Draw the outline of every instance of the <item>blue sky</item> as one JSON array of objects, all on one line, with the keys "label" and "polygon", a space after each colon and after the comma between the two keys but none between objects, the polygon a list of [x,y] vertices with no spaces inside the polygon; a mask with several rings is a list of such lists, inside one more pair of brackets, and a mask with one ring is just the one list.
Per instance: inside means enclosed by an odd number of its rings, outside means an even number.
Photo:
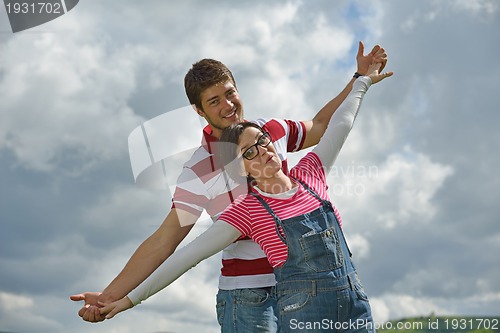
[{"label": "blue sky", "polygon": [[[395,76],[369,90],[353,130],[329,178],[333,200],[343,216],[345,230],[377,322],[432,313],[483,316],[500,314],[500,224],[498,159],[498,89],[500,41],[500,4],[495,0],[419,1],[210,1],[81,1],[70,13],[41,26],[13,35],[4,9],[0,10],[0,273],[0,331],[25,332],[216,332],[215,297],[220,261],[218,255],[201,264],[164,291],[137,307],[97,326],[85,323],[75,314],[80,306],[68,300],[70,294],[87,290],[101,290],[114,278],[140,243],[160,225],[170,208],[170,192],[143,188],[135,184],[129,159],[128,136],[135,128],[150,119],[189,105],[183,89],[183,75],[196,60],[208,57],[219,59],[233,69],[248,119],[271,116],[308,120],[346,85],[354,71],[357,42],[362,38],[368,50],[377,42],[386,48],[390,58],[386,69],[395,71]],[[172,135],[197,145],[196,138],[185,135],[188,124],[180,116]],[[210,224],[206,219],[196,225],[187,242]],[[296,162],[303,152],[290,158]],[[175,166],[168,170],[175,176]]]}]

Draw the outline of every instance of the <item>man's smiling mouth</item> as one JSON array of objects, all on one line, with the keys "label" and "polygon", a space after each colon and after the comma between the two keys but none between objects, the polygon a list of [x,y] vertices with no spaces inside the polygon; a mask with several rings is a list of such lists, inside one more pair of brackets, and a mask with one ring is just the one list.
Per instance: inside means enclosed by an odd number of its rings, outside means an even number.
[{"label": "man's smiling mouth", "polygon": [[234,116],[235,114],[236,116],[236,109],[229,114],[223,117],[224,118],[230,118]]}]

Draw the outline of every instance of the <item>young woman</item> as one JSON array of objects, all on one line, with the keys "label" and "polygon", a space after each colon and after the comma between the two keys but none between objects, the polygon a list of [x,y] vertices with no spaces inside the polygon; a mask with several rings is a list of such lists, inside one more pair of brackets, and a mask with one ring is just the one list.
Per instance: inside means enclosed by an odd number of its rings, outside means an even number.
[{"label": "young woman", "polygon": [[350,94],[332,117],[325,133],[317,146],[286,174],[282,170],[281,162],[272,143],[272,138],[255,124],[247,123],[236,124],[223,131],[220,141],[229,143],[221,151],[221,157],[229,174],[234,178],[243,176],[248,178],[251,189],[247,195],[240,197],[231,204],[211,227],[191,243],[175,253],[142,284],[121,300],[104,306],[101,311],[108,318],[139,303],[168,285],[197,263],[218,252],[239,238],[250,237],[262,247],[274,269],[279,310],[280,332],[317,330],[361,332],[374,331],[370,307],[351,259],[351,254],[343,235],[338,213],[328,199],[326,177],[351,129],[365,93],[370,85],[392,75],[393,72],[378,74],[379,65],[370,65],[368,75],[357,79]]}]

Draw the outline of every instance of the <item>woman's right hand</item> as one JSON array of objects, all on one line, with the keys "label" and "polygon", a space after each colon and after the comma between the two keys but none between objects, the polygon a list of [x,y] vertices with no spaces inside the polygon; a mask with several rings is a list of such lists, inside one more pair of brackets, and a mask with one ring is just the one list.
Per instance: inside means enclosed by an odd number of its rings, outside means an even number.
[{"label": "woman's right hand", "polygon": [[390,72],[379,73],[379,70],[381,66],[381,63],[372,63],[368,68],[366,76],[369,76],[371,79],[373,84],[377,83],[388,77],[392,76],[394,74],[391,70]]}]

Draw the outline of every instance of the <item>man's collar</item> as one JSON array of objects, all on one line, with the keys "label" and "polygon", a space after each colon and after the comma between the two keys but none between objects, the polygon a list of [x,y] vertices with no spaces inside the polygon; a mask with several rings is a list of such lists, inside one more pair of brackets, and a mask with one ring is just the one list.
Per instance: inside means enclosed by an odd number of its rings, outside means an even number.
[{"label": "man's collar", "polygon": [[210,125],[206,125],[204,129],[203,130],[202,145],[210,154],[214,153],[212,151],[212,143],[220,141],[217,137],[213,136],[213,131]]},{"label": "man's collar", "polygon": [[[208,123],[204,128],[203,130],[202,145],[210,154],[213,154],[212,147],[212,143],[220,141],[217,137],[213,136],[213,131],[210,125]],[[247,119],[242,121],[247,122]]]}]

